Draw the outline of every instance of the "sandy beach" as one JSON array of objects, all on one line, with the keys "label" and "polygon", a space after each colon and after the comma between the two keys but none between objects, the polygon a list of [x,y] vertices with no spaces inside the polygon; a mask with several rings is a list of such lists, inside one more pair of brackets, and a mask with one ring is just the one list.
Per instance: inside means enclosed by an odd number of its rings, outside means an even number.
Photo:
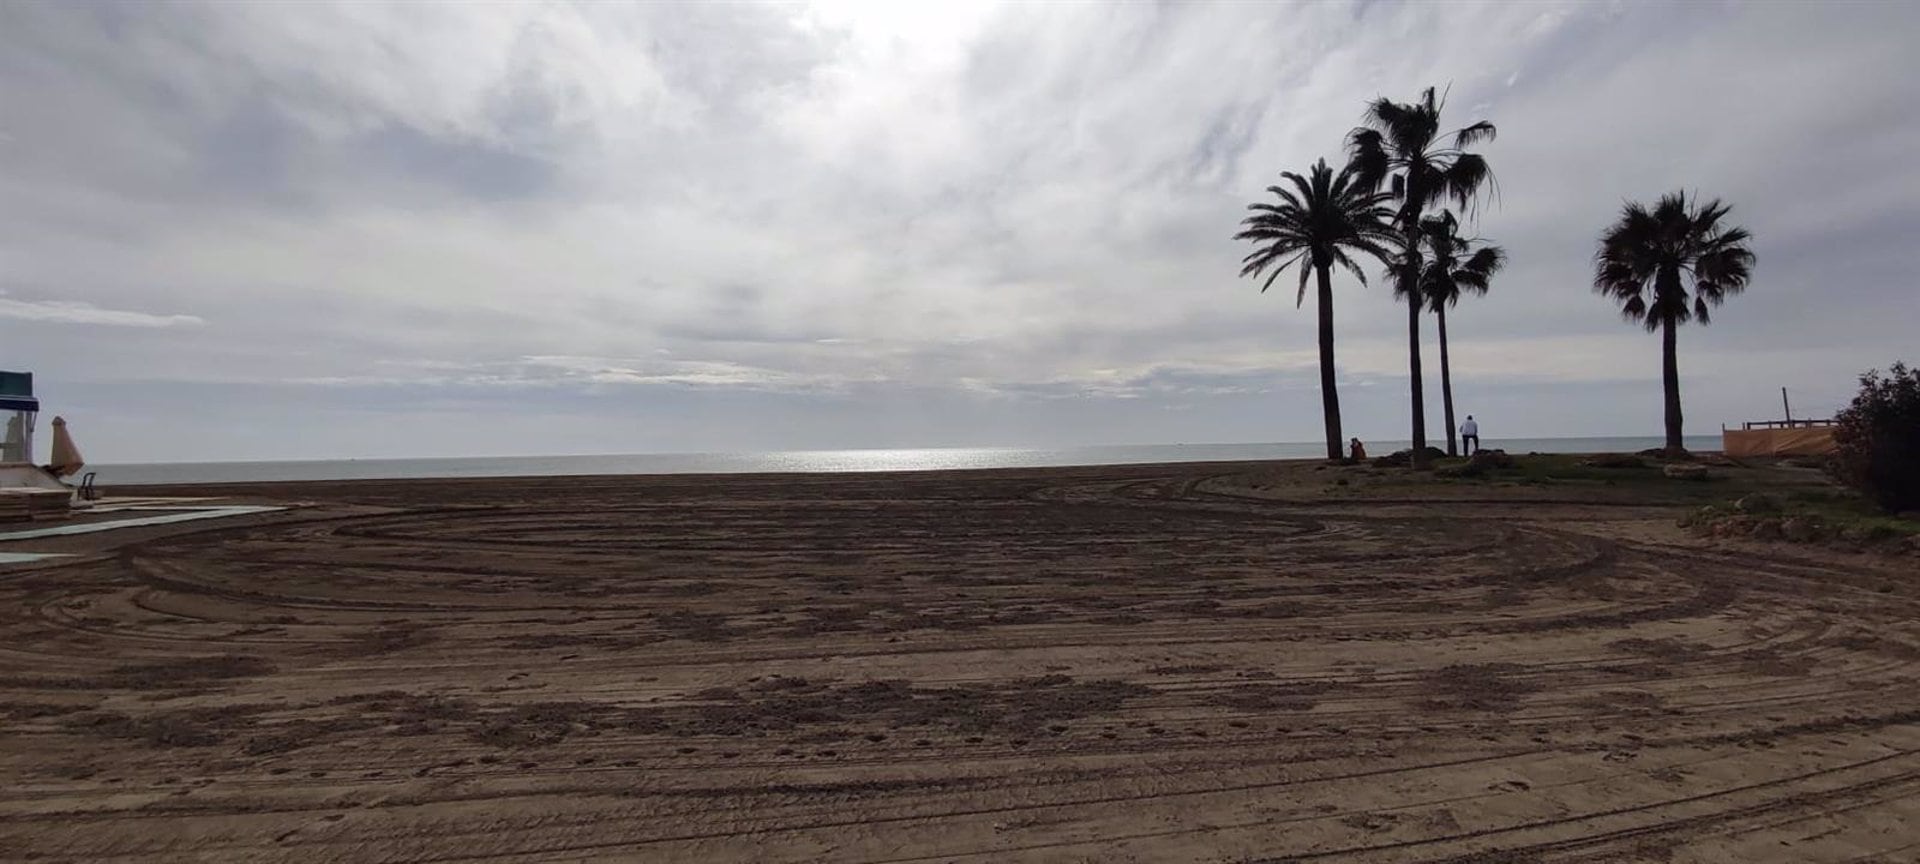
[{"label": "sandy beach", "polygon": [[156,491],[298,505],[273,514],[66,538],[43,546],[79,556],[0,572],[0,859],[87,861],[1125,861],[1830,862],[1920,859],[1920,594],[1909,559],[1691,536],[1674,524],[1687,505],[1611,485],[1400,484],[1391,473],[1268,463],[867,475],[617,477],[289,484]]}]

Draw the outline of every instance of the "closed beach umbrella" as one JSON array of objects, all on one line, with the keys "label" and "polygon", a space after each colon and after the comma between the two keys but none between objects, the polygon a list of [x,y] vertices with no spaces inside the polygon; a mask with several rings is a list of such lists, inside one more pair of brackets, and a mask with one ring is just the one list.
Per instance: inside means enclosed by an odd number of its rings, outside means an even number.
[{"label": "closed beach umbrella", "polygon": [[67,476],[78,473],[85,463],[67,428],[63,417],[55,417],[53,421],[53,432],[51,458],[48,468],[57,476]]}]

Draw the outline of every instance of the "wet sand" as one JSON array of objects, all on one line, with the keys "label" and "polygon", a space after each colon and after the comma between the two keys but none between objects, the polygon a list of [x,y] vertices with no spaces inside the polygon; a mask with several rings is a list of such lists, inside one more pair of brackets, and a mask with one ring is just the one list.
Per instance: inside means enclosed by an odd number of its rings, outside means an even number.
[{"label": "wet sand", "polygon": [[90,861],[1146,861],[1817,862],[1920,859],[1920,597],[1910,560],[1691,538],[1672,526],[1677,512],[1611,489],[1380,485],[1308,464],[1217,464],[957,473],[362,482],[178,490],[300,505],[281,513],[60,540],[76,558],[0,571],[0,859]]}]

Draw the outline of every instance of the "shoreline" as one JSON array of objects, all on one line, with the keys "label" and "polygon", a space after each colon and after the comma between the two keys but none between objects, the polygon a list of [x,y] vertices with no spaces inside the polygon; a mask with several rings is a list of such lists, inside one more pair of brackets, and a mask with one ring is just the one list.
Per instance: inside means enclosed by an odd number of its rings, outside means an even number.
[{"label": "shoreline", "polygon": [[[619,474],[847,473],[994,468],[1080,467],[1325,458],[1324,444],[1311,442],[1268,442],[1231,444],[1114,445],[1043,448],[924,448],[766,452],[463,457],[425,457],[409,459],[373,459],[195,462],[95,465],[102,486],[230,482],[526,476],[585,476]],[[1655,437],[1519,438],[1486,441],[1485,446],[1514,452],[1572,453],[1637,452],[1660,443]],[[1692,450],[1717,450],[1721,444],[1718,436],[1691,436],[1687,441]],[[1378,438],[1369,444],[1378,456],[1405,447],[1404,442]]]},{"label": "shoreline", "polygon": [[187,495],[226,492],[240,494],[264,488],[300,489],[368,484],[397,485],[472,485],[557,482],[621,483],[702,482],[712,483],[852,479],[913,479],[947,477],[976,477],[989,480],[1014,475],[1089,472],[1141,472],[1155,475],[1188,468],[1231,468],[1256,469],[1266,466],[1327,464],[1324,458],[1301,457],[1258,460],[1225,460],[1071,465],[836,471],[676,472],[648,473],[538,474],[449,477],[415,477],[232,481],[197,483],[122,484],[100,487],[109,491],[119,487],[143,492]]}]

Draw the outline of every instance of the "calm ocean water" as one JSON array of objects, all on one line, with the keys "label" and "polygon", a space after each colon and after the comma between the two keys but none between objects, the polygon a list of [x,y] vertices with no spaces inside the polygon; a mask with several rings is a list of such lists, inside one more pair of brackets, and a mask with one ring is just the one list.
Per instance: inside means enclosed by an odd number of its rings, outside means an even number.
[{"label": "calm ocean water", "polygon": [[[806,451],[720,454],[654,454],[182,463],[158,463],[90,466],[102,486],[231,482],[639,474],[896,471],[1257,460],[1320,457],[1324,444],[1311,442],[1251,444],[1124,445],[1037,449],[1003,448],[957,448]],[[1515,453],[1632,452],[1662,445],[1656,437],[1602,437],[1588,438],[1488,439],[1483,446]],[[1687,447],[1699,450],[1718,450],[1719,436],[1688,436]],[[1406,442],[1368,441],[1369,452],[1379,455],[1407,447]]]}]

